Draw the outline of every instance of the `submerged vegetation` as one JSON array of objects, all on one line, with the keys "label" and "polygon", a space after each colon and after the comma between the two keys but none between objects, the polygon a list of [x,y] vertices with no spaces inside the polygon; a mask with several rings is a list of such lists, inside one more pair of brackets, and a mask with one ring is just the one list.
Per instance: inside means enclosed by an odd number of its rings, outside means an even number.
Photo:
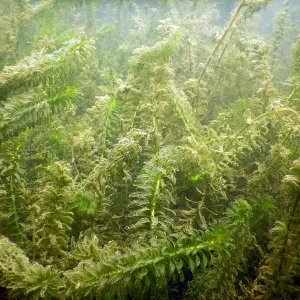
[{"label": "submerged vegetation", "polygon": [[0,0],[0,196],[0,273],[1,299],[300,299],[300,31],[300,6],[286,0],[275,17],[272,35],[258,30],[259,13],[275,4],[270,0],[212,1],[202,0],[180,1],[90,0]]}]

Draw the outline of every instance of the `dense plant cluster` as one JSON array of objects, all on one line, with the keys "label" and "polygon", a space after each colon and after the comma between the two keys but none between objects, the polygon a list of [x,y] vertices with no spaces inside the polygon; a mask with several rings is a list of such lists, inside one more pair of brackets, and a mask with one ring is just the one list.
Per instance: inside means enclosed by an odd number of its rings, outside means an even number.
[{"label": "dense plant cluster", "polygon": [[[59,0],[2,0],[0,4],[0,111],[0,271],[1,299],[257,299],[300,299],[299,227],[300,217],[300,74],[299,6],[286,2],[275,18],[273,35],[262,34],[255,26],[261,11],[274,3],[270,0],[212,1]],[[224,11],[224,7],[231,7],[231,13]]]}]

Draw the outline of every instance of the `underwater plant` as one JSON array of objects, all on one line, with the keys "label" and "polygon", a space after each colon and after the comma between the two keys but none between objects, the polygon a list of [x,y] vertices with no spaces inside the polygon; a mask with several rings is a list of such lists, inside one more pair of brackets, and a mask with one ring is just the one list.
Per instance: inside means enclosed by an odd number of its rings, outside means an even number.
[{"label": "underwater plant", "polygon": [[[299,222],[300,178],[300,61],[299,16],[300,4],[291,1],[251,0],[234,1],[180,0],[2,0],[0,4],[0,112],[0,299],[146,299],[221,299],[300,299]],[[268,18],[274,22],[267,22],[263,16],[278,7],[277,15]]]}]

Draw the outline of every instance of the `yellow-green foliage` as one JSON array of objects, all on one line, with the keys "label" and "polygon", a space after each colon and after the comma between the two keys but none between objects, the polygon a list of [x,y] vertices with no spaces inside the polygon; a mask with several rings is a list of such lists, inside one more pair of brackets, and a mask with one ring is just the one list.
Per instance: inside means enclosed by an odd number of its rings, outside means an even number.
[{"label": "yellow-green foliage", "polygon": [[[52,0],[35,1],[3,0],[0,4],[0,208],[0,289],[10,299],[130,299],[139,300],[210,299],[214,300],[253,299],[299,299],[299,184],[300,129],[299,82],[299,5],[291,6],[288,0],[278,15],[273,40],[256,28],[260,10],[273,3],[267,0],[218,1]],[[224,2],[231,5],[231,13],[223,14]]]}]

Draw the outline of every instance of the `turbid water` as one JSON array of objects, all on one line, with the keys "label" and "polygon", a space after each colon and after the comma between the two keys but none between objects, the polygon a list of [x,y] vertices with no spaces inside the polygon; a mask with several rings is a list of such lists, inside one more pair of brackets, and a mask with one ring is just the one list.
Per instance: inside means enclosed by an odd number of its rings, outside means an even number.
[{"label": "turbid water", "polygon": [[171,0],[0,0],[0,299],[134,299],[138,300],[197,299],[218,300],[245,299],[300,299],[299,237],[300,217],[300,1],[243,0],[239,1]]}]

